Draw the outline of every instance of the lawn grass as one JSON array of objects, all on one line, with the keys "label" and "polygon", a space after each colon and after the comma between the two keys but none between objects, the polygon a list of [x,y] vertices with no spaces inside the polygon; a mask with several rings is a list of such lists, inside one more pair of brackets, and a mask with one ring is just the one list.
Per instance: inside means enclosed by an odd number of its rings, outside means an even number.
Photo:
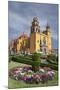
[{"label": "lawn grass", "polygon": [[[21,67],[21,66],[29,66],[27,64],[22,64],[23,63],[13,62],[12,60],[8,65],[8,69],[10,69],[15,67],[19,67],[19,66]],[[30,66],[30,65],[29,65]]]},{"label": "lawn grass", "polygon": [[[19,81],[9,78],[8,81],[8,88],[11,89],[18,88],[22,88],[35,87],[39,87],[52,86],[57,86],[58,84],[58,71],[55,71],[55,75],[54,80],[50,81],[47,82],[49,83],[41,84],[43,83],[35,84],[27,84],[23,81]],[[10,69],[14,67],[21,66],[25,66],[27,64],[23,64],[11,61],[8,66],[9,70]]]}]

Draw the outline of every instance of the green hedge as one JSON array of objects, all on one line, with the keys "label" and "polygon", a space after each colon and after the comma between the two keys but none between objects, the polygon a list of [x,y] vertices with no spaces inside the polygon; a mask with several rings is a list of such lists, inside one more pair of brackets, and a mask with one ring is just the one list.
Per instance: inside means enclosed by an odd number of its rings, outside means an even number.
[{"label": "green hedge", "polygon": [[24,64],[33,65],[33,66],[36,65],[36,66],[39,65],[42,67],[46,66],[47,68],[47,66],[50,67],[55,70],[58,70],[58,65],[53,64],[49,63],[48,64],[42,63],[39,61],[33,61],[29,59],[25,58],[22,56],[11,56],[13,57],[9,57],[9,62],[11,60],[15,62],[24,63]]},{"label": "green hedge", "polygon": [[47,63],[48,62],[52,64],[57,65],[58,63],[59,62],[55,62],[51,60],[47,59]]},{"label": "green hedge", "polygon": [[55,70],[58,70],[58,65],[54,65],[50,64],[41,63],[40,66],[42,67],[46,66],[44,67],[49,67]]},{"label": "green hedge", "polygon": [[25,59],[21,57],[20,58],[18,57],[12,57],[12,61],[13,61],[26,64],[33,65],[37,65],[35,66],[40,65],[40,62],[39,61],[35,61],[27,60],[25,57]]},{"label": "green hedge", "polygon": [[32,58],[27,56],[18,56],[18,57],[23,59],[32,60]]},{"label": "green hedge", "polygon": [[31,60],[27,60],[26,58],[19,57],[21,58],[17,57],[12,57],[12,61],[18,62],[21,63],[27,64],[31,65],[32,63],[32,61]]},{"label": "green hedge", "polygon": [[48,55],[47,57],[47,61],[49,61],[51,63],[57,64],[58,62],[58,56],[54,55],[50,54],[52,55]]}]

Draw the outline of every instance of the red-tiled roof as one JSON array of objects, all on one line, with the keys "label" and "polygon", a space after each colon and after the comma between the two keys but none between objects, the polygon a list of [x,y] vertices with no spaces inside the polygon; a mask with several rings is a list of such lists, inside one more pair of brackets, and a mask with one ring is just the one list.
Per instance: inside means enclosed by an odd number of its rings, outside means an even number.
[{"label": "red-tiled roof", "polygon": [[29,37],[25,34],[22,34],[22,35],[17,38],[27,37]]}]

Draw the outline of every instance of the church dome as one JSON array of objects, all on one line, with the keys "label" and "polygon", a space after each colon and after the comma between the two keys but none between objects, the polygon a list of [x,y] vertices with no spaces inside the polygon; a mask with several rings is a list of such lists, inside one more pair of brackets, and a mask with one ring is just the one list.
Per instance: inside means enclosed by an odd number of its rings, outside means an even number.
[{"label": "church dome", "polygon": [[47,24],[46,29],[50,29],[50,27],[48,23]]},{"label": "church dome", "polygon": [[35,17],[34,16],[33,21],[38,21],[38,19],[39,18]]}]

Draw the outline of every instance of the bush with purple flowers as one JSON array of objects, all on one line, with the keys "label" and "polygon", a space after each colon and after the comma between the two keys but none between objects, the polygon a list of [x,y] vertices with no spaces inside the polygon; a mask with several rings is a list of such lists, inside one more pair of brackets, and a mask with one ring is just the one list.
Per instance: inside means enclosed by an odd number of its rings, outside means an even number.
[{"label": "bush with purple flowers", "polygon": [[55,75],[55,73],[51,68],[47,67],[41,68],[40,66],[39,71],[35,72],[33,71],[31,67],[27,66],[29,67],[17,67],[9,70],[9,77],[10,77],[16,80],[22,80],[27,83],[36,83],[37,84],[41,82],[42,83],[47,83],[49,79],[50,80],[53,80]]}]

